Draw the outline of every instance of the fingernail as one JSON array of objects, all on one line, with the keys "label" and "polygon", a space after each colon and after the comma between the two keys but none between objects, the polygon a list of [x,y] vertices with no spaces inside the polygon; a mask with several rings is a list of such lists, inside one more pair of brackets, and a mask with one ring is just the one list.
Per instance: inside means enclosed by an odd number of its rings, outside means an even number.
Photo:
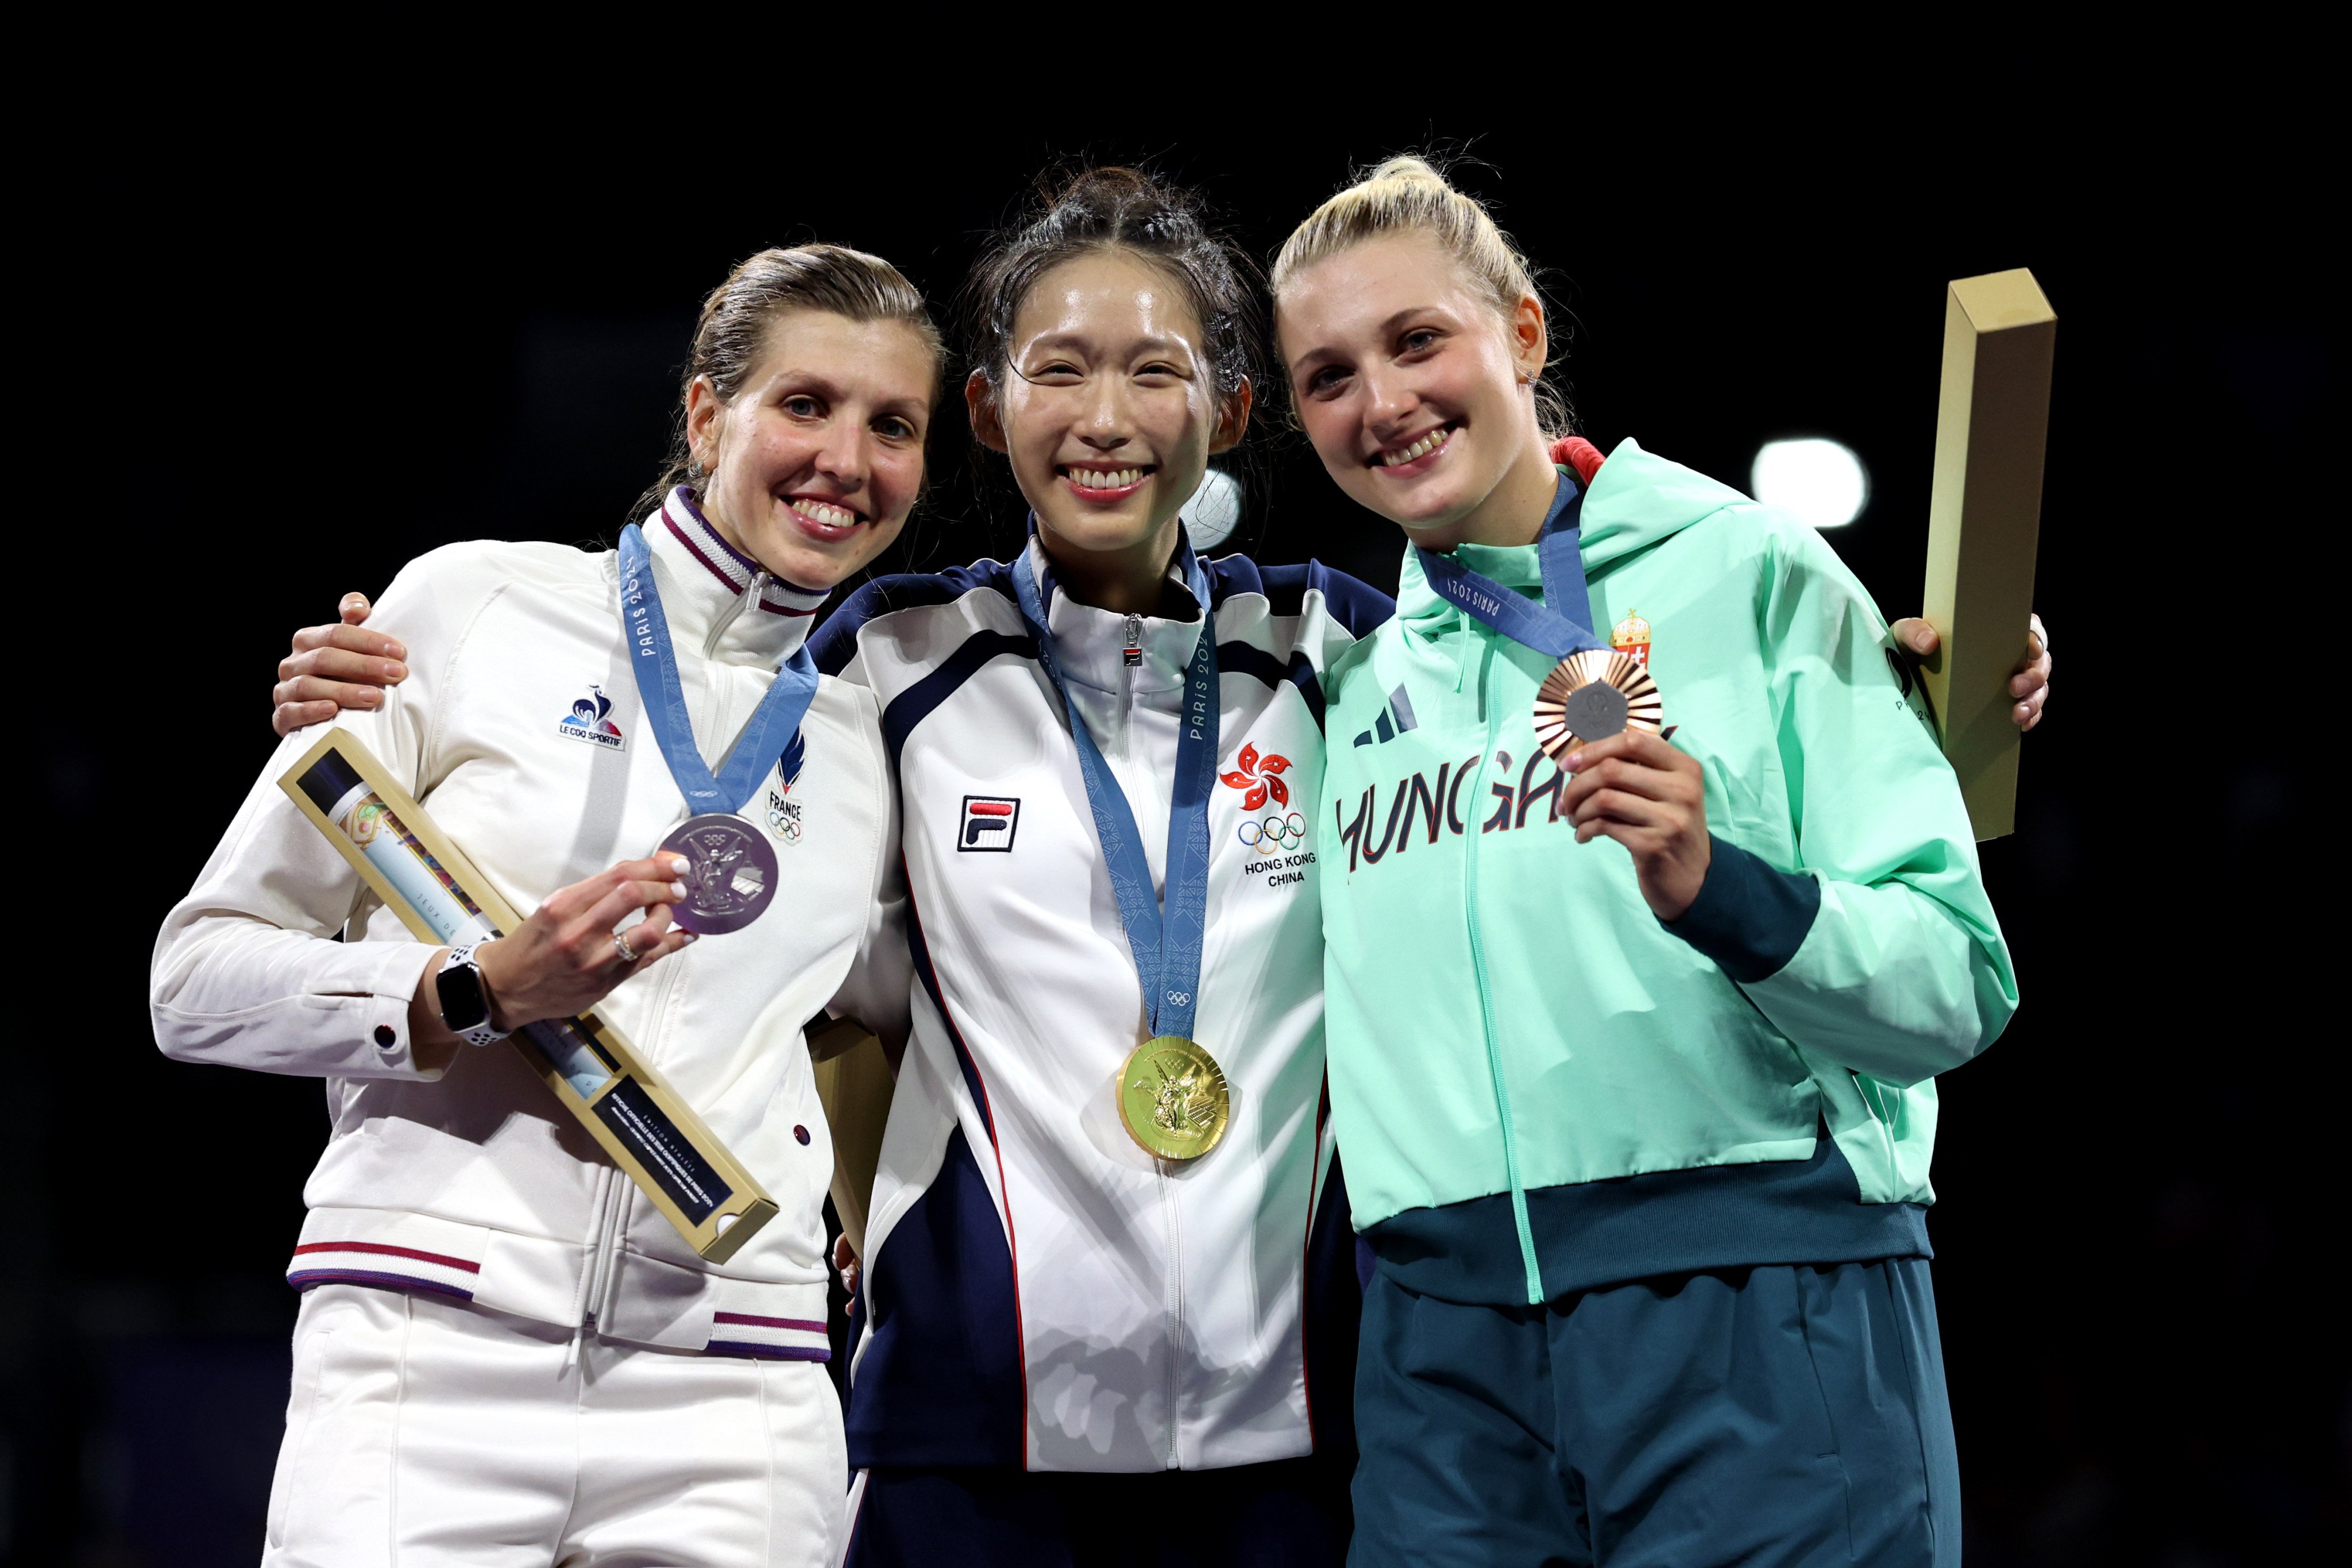
[{"label": "fingernail", "polygon": [[361,701],[363,706],[378,706],[383,700],[383,694],[379,691],[370,689],[361,692]]},{"label": "fingernail", "polygon": [[698,933],[688,932],[683,935],[682,945],[690,945],[700,940]]},{"label": "fingernail", "polygon": [[387,651],[391,657],[399,659],[405,659],[405,645],[395,640],[390,646]]},{"label": "fingernail", "polygon": [[673,900],[682,900],[686,897],[687,891],[685,884],[681,881],[672,881],[668,886],[669,895]]},{"label": "fingernail", "polygon": [[383,674],[385,679],[393,680],[405,679],[407,672],[404,665],[396,661],[387,660],[383,666]]},{"label": "fingernail", "polygon": [[673,853],[668,858],[672,863],[674,872],[681,875],[689,868],[689,862],[684,856]]},{"label": "fingernail", "polygon": [[1563,766],[1567,771],[1574,772],[1580,766],[1582,760],[1582,753],[1579,752],[1570,753],[1565,760]]}]

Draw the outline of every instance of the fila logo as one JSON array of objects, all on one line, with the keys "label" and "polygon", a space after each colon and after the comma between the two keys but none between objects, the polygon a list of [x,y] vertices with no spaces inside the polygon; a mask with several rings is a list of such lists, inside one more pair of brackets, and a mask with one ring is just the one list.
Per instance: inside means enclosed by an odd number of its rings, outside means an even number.
[{"label": "fila logo", "polygon": [[963,799],[956,848],[961,852],[1008,852],[1013,848],[1021,805],[1019,798],[965,795]]}]

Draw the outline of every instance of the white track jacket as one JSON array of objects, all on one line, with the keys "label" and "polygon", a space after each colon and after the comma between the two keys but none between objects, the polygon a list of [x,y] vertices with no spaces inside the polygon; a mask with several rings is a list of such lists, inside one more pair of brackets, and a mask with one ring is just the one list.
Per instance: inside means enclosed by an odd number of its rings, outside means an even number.
[{"label": "white track jacket", "polygon": [[[406,1010],[429,955],[287,798],[276,781],[318,734],[291,735],[278,749],[190,894],[166,919],[152,958],[152,1010],[159,1045],[172,1058],[325,1078],[332,1135],[305,1189],[308,1215],[288,1276],[298,1289],[330,1280],[435,1292],[553,1324],[593,1323],[606,1337],[683,1350],[824,1360],[824,1201],[834,1158],[801,1027],[828,1005],[885,1032],[902,1027],[909,988],[892,781],[869,691],[823,680],[798,737],[741,814],[772,834],[783,886],[776,907],[739,932],[706,937],[617,989],[601,1006],[765,1187],[781,1210],[725,1267],[707,1265],[597,1148],[509,1044],[465,1047],[446,1073],[421,1072],[411,1057]],[[520,910],[620,859],[648,854],[688,813],[643,712],[619,614],[614,555],[541,543],[469,542],[440,549],[408,564],[370,623],[404,641],[412,674],[377,710],[340,715]],[[645,526],[700,751],[718,760],[808,628],[823,597],[786,588],[728,547],[677,494]]]},{"label": "white track jacket", "polygon": [[[1358,1287],[1348,1214],[1325,1125],[1322,963],[1315,813],[1323,760],[1321,669],[1390,611],[1381,595],[1319,565],[1265,569],[1238,555],[1208,563],[1223,700],[1197,1034],[1229,1079],[1233,1121],[1217,1148],[1188,1163],[1158,1162],[1129,1139],[1113,1102],[1119,1068],[1147,1034],[1141,995],[1063,709],[1019,616],[1005,563],[874,583],[845,604],[817,635],[817,663],[873,691],[900,784],[917,994],[872,1203],[848,1425],[851,1465],[982,1465],[1102,1473],[1216,1468],[1291,1458],[1344,1440]],[[1161,880],[1181,689],[1199,622],[1119,616],[1055,596],[1047,614],[1073,697],[1132,806],[1156,885]]]}]

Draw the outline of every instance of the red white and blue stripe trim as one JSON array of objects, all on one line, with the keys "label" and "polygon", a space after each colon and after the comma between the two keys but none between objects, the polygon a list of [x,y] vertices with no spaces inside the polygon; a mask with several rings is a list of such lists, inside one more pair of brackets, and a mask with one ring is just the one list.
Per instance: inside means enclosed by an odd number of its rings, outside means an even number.
[{"label": "red white and blue stripe trim", "polygon": [[[688,490],[683,486],[675,488],[662,508],[661,518],[670,531],[697,561],[740,596],[766,569],[726,542],[702,514]],[[818,613],[828,596],[828,592],[797,587],[768,574],[759,605],[764,612],[802,618]]]},{"label": "red white and blue stripe trim", "polygon": [[325,1283],[348,1283],[399,1290],[424,1290],[470,1302],[480,1270],[479,1261],[385,1243],[343,1241],[309,1243],[298,1246],[287,1274],[288,1284],[300,1292]]},{"label": "red white and blue stripe trim", "polygon": [[750,1357],[764,1359],[828,1362],[831,1354],[826,1325],[821,1321],[773,1317],[730,1311],[716,1311],[710,1339],[703,1350],[708,1354]]}]

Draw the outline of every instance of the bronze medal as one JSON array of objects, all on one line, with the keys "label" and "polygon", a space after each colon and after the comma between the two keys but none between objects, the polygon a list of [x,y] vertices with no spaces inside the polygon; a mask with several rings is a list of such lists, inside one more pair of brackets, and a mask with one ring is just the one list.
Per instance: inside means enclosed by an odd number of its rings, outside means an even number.
[{"label": "bronze medal", "polygon": [[1582,650],[1563,658],[1542,682],[1533,705],[1534,731],[1538,744],[1557,766],[1572,752],[1629,728],[1656,733],[1662,729],[1663,701],[1657,687],[1640,661],[1625,653],[1599,648]]},{"label": "bronze medal", "polygon": [[1139,1147],[1160,1158],[1182,1162],[1205,1154],[1220,1142],[1230,1118],[1230,1097],[1224,1076],[1213,1056],[1193,1040],[1171,1034],[1149,1039],[1132,1052],[1121,1069],[1117,1091],[1123,1125]]}]

